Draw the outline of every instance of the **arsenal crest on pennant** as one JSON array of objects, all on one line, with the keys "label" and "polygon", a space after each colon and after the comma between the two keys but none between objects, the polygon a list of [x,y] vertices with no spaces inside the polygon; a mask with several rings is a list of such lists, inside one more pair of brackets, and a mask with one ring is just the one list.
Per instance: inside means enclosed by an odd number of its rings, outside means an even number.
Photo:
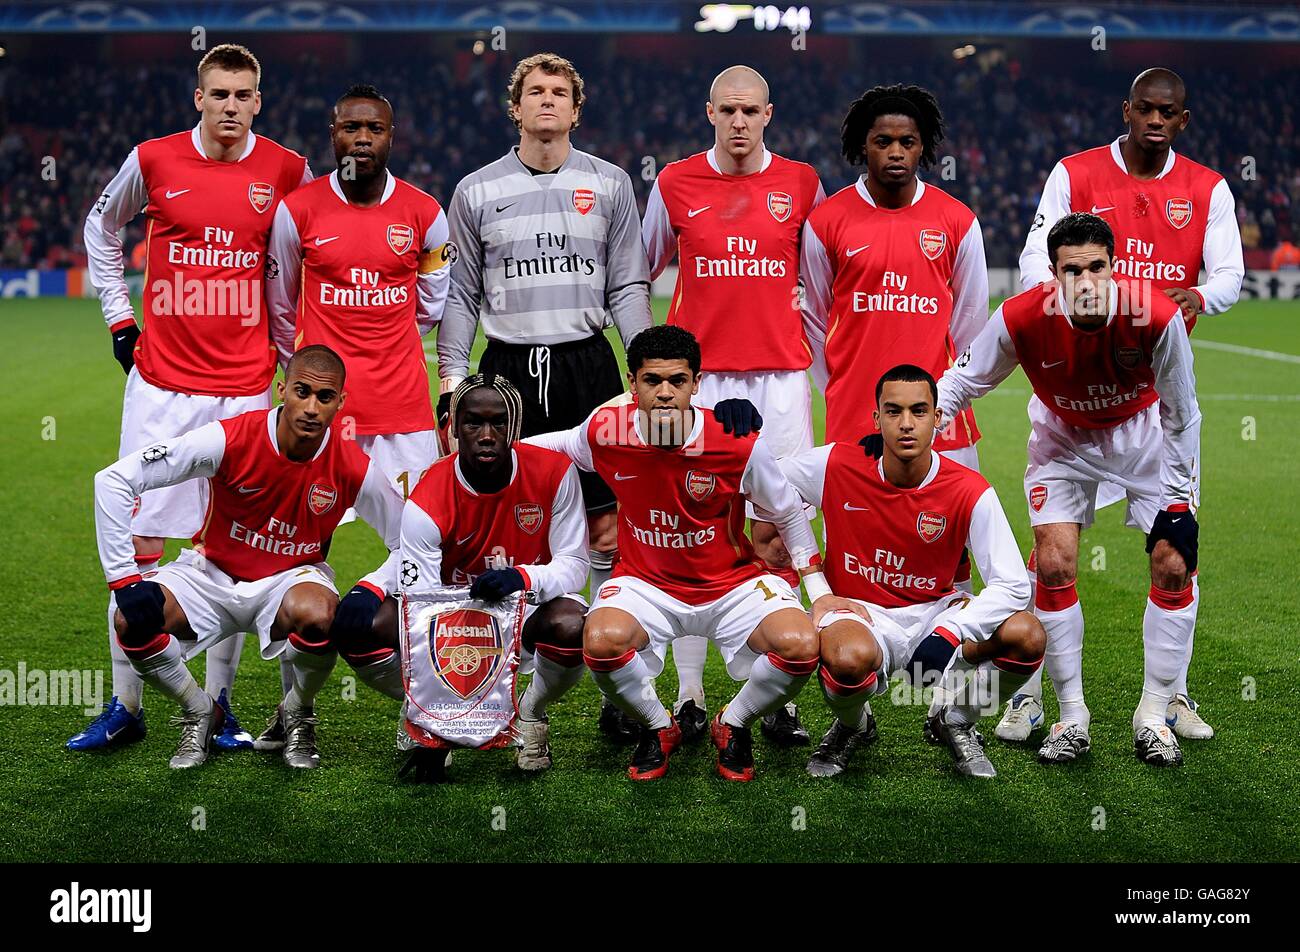
[{"label": "arsenal crest on pennant", "polygon": [[332,487],[318,483],[313,483],[309,488],[307,501],[310,511],[317,516],[321,516],[328,512],[335,504],[337,500],[337,491]]},{"label": "arsenal crest on pennant", "polygon": [[541,506],[535,503],[517,504],[514,510],[517,523],[522,530],[529,534],[535,534],[541,526],[543,519],[543,512]]},{"label": "arsenal crest on pennant", "polygon": [[572,199],[574,207],[580,214],[585,215],[594,208],[596,201],[593,190],[584,188],[574,190]]},{"label": "arsenal crest on pennant", "polygon": [[937,259],[944,251],[947,243],[946,234],[936,229],[922,229],[919,234],[919,242],[920,248],[926,258],[932,261]]},{"label": "arsenal crest on pennant", "polygon": [[1035,512],[1040,512],[1047,499],[1048,493],[1047,487],[1040,485],[1036,485],[1031,488],[1029,496],[1029,502],[1031,509]]},{"label": "arsenal crest on pennant", "polygon": [[787,192],[775,191],[768,193],[767,200],[768,210],[778,223],[784,223],[790,216],[793,204],[791,196]]},{"label": "arsenal crest on pennant", "polygon": [[409,224],[394,224],[387,226],[387,241],[391,249],[399,256],[407,252],[412,246],[414,239],[414,230]]},{"label": "arsenal crest on pennant", "polygon": [[1182,230],[1192,220],[1193,205],[1190,199],[1168,199],[1165,208],[1166,217],[1170,224],[1176,229]]},{"label": "arsenal crest on pennant", "polygon": [[711,473],[692,470],[686,474],[686,489],[691,498],[698,502],[702,502],[712,494],[716,487],[716,477]]},{"label": "arsenal crest on pennant", "polygon": [[467,700],[478,692],[492,677],[505,654],[500,629],[495,618],[487,612],[473,609],[462,609],[436,615],[429,641],[433,669],[445,685],[460,699]]},{"label": "arsenal crest on pennant", "polygon": [[259,214],[264,213],[271,205],[275,191],[272,185],[258,182],[250,184],[248,194],[251,205]]},{"label": "arsenal crest on pennant", "polygon": [[917,531],[922,540],[928,543],[933,542],[940,538],[946,529],[947,520],[945,515],[923,510],[917,517]]}]

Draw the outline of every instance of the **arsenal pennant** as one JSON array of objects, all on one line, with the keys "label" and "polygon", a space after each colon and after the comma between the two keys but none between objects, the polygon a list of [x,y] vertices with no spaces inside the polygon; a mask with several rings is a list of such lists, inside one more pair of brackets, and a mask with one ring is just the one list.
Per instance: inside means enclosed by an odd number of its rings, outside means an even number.
[{"label": "arsenal pennant", "polygon": [[934,261],[944,252],[947,243],[946,234],[936,229],[922,229],[919,234],[919,242],[920,248],[927,259]]},{"label": "arsenal pennant", "polygon": [[394,253],[400,256],[410,249],[414,241],[414,229],[408,224],[395,224],[388,225],[387,232],[387,242]]},{"label": "arsenal pennant", "polygon": [[248,194],[251,205],[259,214],[263,213],[271,206],[275,190],[271,184],[258,182],[250,184]]}]

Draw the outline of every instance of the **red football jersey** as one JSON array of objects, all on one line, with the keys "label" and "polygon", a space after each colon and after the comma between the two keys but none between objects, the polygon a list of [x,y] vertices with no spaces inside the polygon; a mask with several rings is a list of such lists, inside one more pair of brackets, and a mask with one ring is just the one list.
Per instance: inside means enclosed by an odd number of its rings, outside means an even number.
[{"label": "red football jersey", "polygon": [[280,453],[274,434],[279,407],[269,411],[257,410],[221,421],[227,444],[215,476],[210,479],[210,500],[203,526],[191,541],[204,546],[204,555],[225,573],[238,580],[260,580],[280,571],[324,560],[333,533],[344,513],[354,505],[371,462],[352,440],[341,439],[331,428],[315,458],[307,462],[293,462]]},{"label": "red football jersey", "polygon": [[825,472],[822,507],[826,537],[825,573],[832,590],[837,595],[861,599],[884,608],[931,602],[952,592],[954,576],[967,543],[974,507],[990,485],[980,474],[949,459],[941,458],[933,479],[915,488],[897,488],[882,476],[880,464],[865,460],[860,445],[839,443],[832,447]]},{"label": "red football jersey", "polygon": [[[392,193],[377,205],[358,208],[345,200],[333,174],[314,181],[288,197],[281,215],[289,214],[296,232],[297,255],[282,252],[279,231],[273,246],[279,266],[292,268],[295,258],[300,261],[294,348],[323,343],[339,353],[347,367],[346,398],[337,426],[355,420],[355,433],[364,435],[403,433],[432,429],[435,425],[425,355],[417,318],[420,308],[420,276],[450,267],[446,220],[440,204],[430,195],[391,175]],[[441,295],[433,318],[441,316]]]},{"label": "red football jersey", "polygon": [[1069,425],[1092,429],[1108,428],[1131,418],[1159,399],[1152,367],[1153,351],[1170,321],[1182,314],[1176,304],[1141,281],[1120,279],[1113,286],[1115,311],[1107,324],[1093,332],[1076,327],[1062,314],[1058,286],[1053,281],[1005,300],[1000,313],[1021,366],[1042,403]]},{"label": "red football jersey", "polygon": [[767,153],[771,159],[761,171],[742,176],[724,174],[713,167],[708,151],[665,166],[658,178],[647,209],[643,232],[649,250],[664,245],[662,254],[651,253],[652,272],[660,271],[671,256],[671,244],[657,240],[650,232],[660,229],[675,236],[679,263],[678,277],[666,321],[689,329],[701,343],[703,370],[730,373],[806,370],[812,358],[804,335],[797,303],[801,228],[821,195],[820,180],[812,166]]},{"label": "red football jersey", "polygon": [[[854,442],[877,429],[872,419],[876,381],[889,369],[904,362],[920,366],[938,379],[958,356],[951,332],[957,251],[976,219],[969,208],[933,185],[922,183],[923,193],[909,206],[899,209],[880,208],[867,199],[861,180],[830,197],[810,214],[808,224],[824,249],[833,276],[825,345],[826,366],[829,378],[826,390],[826,442]],[[935,450],[972,446],[980,437],[972,412],[968,407],[935,438]]]},{"label": "red football jersey", "polygon": [[497,566],[498,558],[509,566],[537,565],[551,562],[550,535],[552,510],[561,482],[572,465],[568,458],[554,451],[527,444],[515,443],[516,467],[514,479],[498,493],[480,494],[462,482],[454,454],[437,461],[422,478],[408,501],[423,510],[438,528],[441,539],[441,583],[451,586],[470,585],[476,577]]},{"label": "red football jersey", "polygon": [[[1189,288],[1196,284],[1201,266],[1212,192],[1223,176],[1183,156],[1177,156],[1167,174],[1153,180],[1137,180],[1115,162],[1112,145],[1105,145],[1072,155],[1061,161],[1069,175],[1071,211],[1091,213],[1106,219],[1115,236],[1115,275],[1149,280],[1157,291],[1172,287]],[[1187,321],[1189,332],[1196,321],[1195,315]]]},{"label": "red football jersey", "polygon": [[263,278],[268,237],[278,203],[303,181],[306,159],[265,137],[250,134],[251,148],[238,162],[209,160],[196,144],[196,129],[141,143],[136,150],[148,196],[147,257],[143,300],[144,330],[136,346],[135,365],[144,378],[158,387],[184,393],[229,396],[264,393],[273,378],[276,362],[264,302]]},{"label": "red football jersey", "polygon": [[626,403],[599,408],[587,422],[587,438],[595,471],[613,488],[619,500],[618,545],[620,558],[612,574],[639,577],[686,604],[699,604],[715,600],[740,584],[768,572],[745,535],[745,501],[741,493],[741,482],[757,437],[736,438],[725,433],[711,413],[696,412],[694,437],[674,451],[645,444],[636,430],[636,404]]}]

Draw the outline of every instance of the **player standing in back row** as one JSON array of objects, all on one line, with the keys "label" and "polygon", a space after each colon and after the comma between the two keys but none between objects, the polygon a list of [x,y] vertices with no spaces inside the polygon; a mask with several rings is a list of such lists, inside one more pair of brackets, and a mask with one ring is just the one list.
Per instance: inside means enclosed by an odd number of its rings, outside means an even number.
[{"label": "player standing in back row", "polygon": [[[807,375],[812,356],[804,336],[798,308],[800,234],[809,213],[826,197],[813,167],[772,154],[763,144],[764,130],[774,114],[767,83],[757,71],[745,66],[733,66],[720,73],[711,85],[706,113],[716,133],[713,148],[666,166],[655,181],[641,229],[653,279],[661,274],[676,253],[680,268],[667,320],[690,330],[700,343],[704,372],[697,401],[709,407],[727,398],[750,399],[764,417],[764,438],[778,459],[812,449],[811,395]],[[702,680],[708,643],[703,636],[678,638],[671,646],[680,684],[674,712],[685,734],[708,724]],[[756,520],[752,508],[748,513],[755,552],[796,588],[799,582],[774,524]],[[763,719],[763,731],[780,742],[808,743],[792,704]]]},{"label": "player standing in back row", "polygon": [[[1020,260],[1022,288],[1027,290],[1053,278],[1046,238],[1055,223],[1071,212],[1087,212],[1104,218],[1115,234],[1115,274],[1148,282],[1180,306],[1190,335],[1199,314],[1221,314],[1237,302],[1244,274],[1242,247],[1232,192],[1221,175],[1172,151],[1172,144],[1190,122],[1184,83],[1174,71],[1155,67],[1137,75],[1123,104],[1123,117],[1129,132],[1110,143],[1061,159],[1049,175]],[[1042,719],[1041,667],[1009,704],[996,732],[1004,740],[1024,741]],[[1203,720],[1188,693],[1186,667],[1176,682],[1166,721],[1183,738],[1196,739],[1213,737],[1213,729]],[[1124,499],[1123,487],[1108,481],[1098,490],[1098,508]],[[1196,285],[1203,264],[1208,276],[1204,284]],[[1199,501],[1199,463],[1193,489]]]},{"label": "player standing in back row", "polygon": [[[451,240],[459,255],[452,268],[450,293],[438,338],[441,426],[452,392],[468,373],[470,351],[481,319],[488,344],[478,371],[508,378],[523,395],[523,436],[573,427],[584,421],[594,408],[625,390],[615,355],[603,333],[611,317],[625,345],[650,324],[649,275],[632,184],[626,172],[570,145],[570,133],[579,124],[585,97],[582,78],[566,58],[542,52],[518,63],[509,83],[509,114],[521,134],[518,146],[458,183],[448,212]],[[608,577],[617,555],[615,499],[609,487],[593,473],[581,473],[588,524],[593,589]]]},{"label": "player standing in back row", "polygon": [[[86,219],[84,237],[92,285],[98,290],[116,357],[127,373],[119,454],[123,456],[216,420],[271,406],[270,388],[276,362],[265,313],[262,282],[269,234],[279,200],[312,177],[304,157],[251,132],[252,120],[261,110],[260,65],[249,49],[224,43],[210,50],[199,63],[194,103],[201,120],[193,129],[145,142],[133,149]],[[157,568],[167,538],[189,538],[199,530],[207,503],[207,483],[196,481],[150,491],[141,495],[131,526],[139,574],[147,576]],[[117,746],[143,737],[142,682],[118,644],[113,626],[116,604],[110,595],[107,619],[112,662],[113,698],[102,715],[68,742],[69,749],[86,750]],[[241,634],[214,647],[207,655],[206,690],[226,708],[225,728],[217,744],[228,749],[251,746],[252,740],[229,713],[227,700],[244,642]],[[137,327],[124,272],[120,230],[143,209],[148,222],[146,283],[143,294],[144,332]]]}]

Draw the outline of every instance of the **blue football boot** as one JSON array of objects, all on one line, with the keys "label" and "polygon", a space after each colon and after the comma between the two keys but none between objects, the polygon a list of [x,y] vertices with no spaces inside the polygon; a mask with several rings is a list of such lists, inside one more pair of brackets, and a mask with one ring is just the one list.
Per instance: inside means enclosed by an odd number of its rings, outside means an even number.
[{"label": "blue football boot", "polygon": [[143,739],[147,734],[142,707],[138,714],[133,714],[114,696],[104,707],[103,711],[86,728],[69,739],[66,744],[67,749],[77,751],[104,750],[114,749]]},{"label": "blue football boot", "polygon": [[213,743],[220,749],[224,751],[230,751],[253,748],[254,739],[250,733],[243,729],[232,712],[227,695],[227,691],[223,689],[216,700],[225,713],[225,719],[223,727],[219,734],[213,739]]}]

